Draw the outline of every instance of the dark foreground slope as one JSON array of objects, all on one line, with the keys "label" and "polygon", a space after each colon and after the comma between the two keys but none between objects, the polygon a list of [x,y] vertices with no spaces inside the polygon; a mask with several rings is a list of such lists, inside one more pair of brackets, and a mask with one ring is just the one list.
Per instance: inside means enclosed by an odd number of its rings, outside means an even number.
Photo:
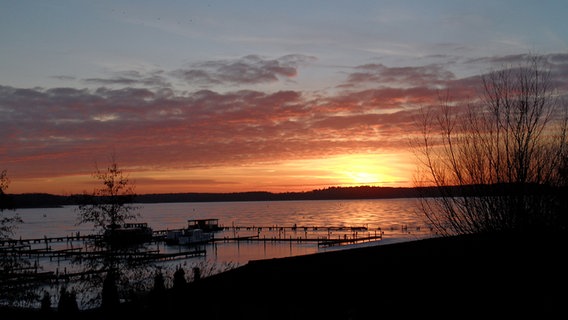
[{"label": "dark foreground slope", "polygon": [[565,237],[537,237],[513,235],[477,235],[445,238],[438,238],[286,258],[254,261],[242,267],[196,281],[177,291],[171,289],[164,294],[122,305],[117,313],[83,312],[77,318],[92,319],[128,318],[163,319],[175,316],[186,319],[378,319],[386,317],[407,318],[429,317],[462,319],[475,316],[482,318],[526,316],[532,315],[542,318],[556,317],[567,313],[568,289]]},{"label": "dark foreground slope", "polygon": [[388,316],[406,317],[411,316],[461,317],[474,315],[487,316],[537,315],[540,319],[544,314],[556,315],[568,312],[566,245],[558,238],[507,236],[476,236],[439,238],[365,248],[354,249],[288,258],[254,261],[243,267],[192,283],[182,292],[169,292],[168,298],[160,302],[128,305],[129,309],[159,314],[179,312],[195,319],[372,319]]}]

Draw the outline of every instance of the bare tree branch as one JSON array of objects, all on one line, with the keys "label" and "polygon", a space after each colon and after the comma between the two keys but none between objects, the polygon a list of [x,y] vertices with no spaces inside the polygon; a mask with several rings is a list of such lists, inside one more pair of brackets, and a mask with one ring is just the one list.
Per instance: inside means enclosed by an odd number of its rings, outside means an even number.
[{"label": "bare tree branch", "polygon": [[421,210],[440,233],[447,235],[482,232],[505,231],[566,230],[564,214],[566,207],[565,193],[567,185],[567,147],[568,117],[567,104],[560,101],[551,84],[550,73],[541,57],[530,55],[523,64],[495,70],[481,77],[482,96],[464,108],[452,103],[448,96],[441,98],[439,107],[428,111],[427,117],[422,118],[418,124],[423,128],[423,138],[413,144],[421,167],[419,172],[426,173],[427,180],[419,185],[432,185],[438,187],[440,196],[435,198],[424,198]]}]

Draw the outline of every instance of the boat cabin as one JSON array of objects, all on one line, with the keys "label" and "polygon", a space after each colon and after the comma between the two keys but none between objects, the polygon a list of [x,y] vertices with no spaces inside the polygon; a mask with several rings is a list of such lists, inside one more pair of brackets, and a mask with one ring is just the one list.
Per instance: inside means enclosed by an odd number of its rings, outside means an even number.
[{"label": "boat cabin", "polygon": [[212,241],[214,233],[223,229],[218,223],[218,219],[211,218],[209,219],[189,219],[187,228],[176,230],[168,230],[165,240],[167,244],[184,244],[182,245],[200,244]]},{"label": "boat cabin", "polygon": [[210,232],[219,231],[223,229],[219,224],[219,219],[213,218],[210,218],[206,219],[189,219],[188,222],[188,228],[186,229],[200,229],[204,231],[205,232]]},{"label": "boat cabin", "polygon": [[147,242],[152,240],[153,234],[153,230],[145,223],[125,223],[122,225],[115,224],[107,226],[107,228],[103,234],[103,240],[107,243],[124,245],[137,244]]}]

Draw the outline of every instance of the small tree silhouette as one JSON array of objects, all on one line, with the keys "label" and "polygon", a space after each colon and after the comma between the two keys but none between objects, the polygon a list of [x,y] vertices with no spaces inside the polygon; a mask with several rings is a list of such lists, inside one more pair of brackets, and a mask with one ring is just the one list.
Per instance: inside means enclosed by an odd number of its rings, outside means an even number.
[{"label": "small tree silhouette", "polygon": [[[21,254],[14,250],[0,250],[0,300],[7,301],[14,301],[23,300],[28,301],[40,298],[35,295],[31,286],[22,285],[17,282],[9,281],[15,271],[32,265],[27,256]],[[9,239],[13,236],[14,230],[18,224],[23,222],[17,212],[12,212],[8,213],[4,210],[11,210],[15,209],[10,197],[6,193],[10,183],[10,180],[7,175],[7,169],[0,171],[0,239]]]},{"label": "small tree silhouette", "polygon": [[94,190],[92,195],[84,194],[77,208],[79,215],[79,224],[86,223],[93,223],[95,227],[102,233],[107,230],[111,230],[122,224],[126,221],[135,219],[139,215],[134,211],[138,208],[132,204],[135,194],[133,185],[128,178],[118,166],[113,155],[109,166],[104,171],[97,168],[93,176],[98,180],[102,182],[103,187]]},{"label": "small tree silhouette", "polygon": [[52,311],[52,307],[51,296],[49,292],[48,291],[44,291],[41,301],[41,305],[40,308],[42,312],[48,312]]},{"label": "small tree silhouette", "polygon": [[22,219],[16,214],[8,216],[4,215],[3,210],[15,209],[10,197],[6,193],[10,183],[10,180],[7,175],[7,170],[3,169],[5,170],[0,171],[0,239],[5,239],[12,235],[13,231],[17,224],[22,223]]},{"label": "small tree silhouette", "polygon": [[105,311],[114,311],[119,306],[120,302],[117,284],[117,275],[115,270],[111,269],[107,273],[105,278],[104,278],[102,290],[102,299],[101,308]]},{"label": "small tree silhouette", "polygon": [[165,280],[161,270],[157,270],[154,276],[154,280],[153,287],[149,293],[148,297],[149,301],[149,305],[151,309],[157,311],[164,310],[167,300],[166,295],[166,291]]},{"label": "small tree silhouette", "polygon": [[185,272],[182,267],[178,267],[174,273],[173,278],[173,289],[175,290],[179,290],[183,289],[186,285],[187,281],[185,277]]},{"label": "small tree silhouette", "polygon": [[65,286],[62,286],[60,290],[60,295],[58,305],[58,312],[63,313],[77,313],[79,310],[78,305],[76,299],[76,295],[74,291],[70,292],[69,292]]},{"label": "small tree silhouette", "polygon": [[157,271],[154,277],[154,282],[152,291],[159,294],[164,293],[166,289],[165,284],[165,280],[161,271]]},{"label": "small tree silhouette", "polygon": [[201,278],[201,269],[198,267],[194,267],[193,270],[193,279],[194,283],[195,281],[199,281]]}]

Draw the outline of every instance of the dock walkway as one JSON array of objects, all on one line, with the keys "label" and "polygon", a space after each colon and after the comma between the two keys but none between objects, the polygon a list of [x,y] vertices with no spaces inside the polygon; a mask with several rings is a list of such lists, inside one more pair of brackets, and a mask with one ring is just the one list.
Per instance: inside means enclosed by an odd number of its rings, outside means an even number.
[{"label": "dock walkway", "polygon": [[[241,241],[250,242],[254,241],[263,242],[312,242],[320,245],[340,245],[346,243],[352,243],[381,240],[384,233],[380,228],[371,230],[364,226],[280,226],[276,225],[266,226],[254,226],[234,225],[232,226],[222,226],[219,231],[214,232],[215,236],[208,242],[230,242]],[[81,246],[101,239],[102,235],[83,235],[77,234],[68,236],[21,239],[0,239],[0,252],[20,252],[24,254],[37,254],[41,255],[52,254],[76,254],[87,252]],[[172,229],[154,230],[151,242],[163,242],[168,231],[184,230],[180,229]],[[69,243],[71,248],[55,250],[50,247],[51,243]],[[79,242],[79,247],[73,247],[73,243]],[[45,243],[44,249],[38,246]]]},{"label": "dock walkway", "polygon": [[[37,281],[49,283],[89,277],[93,271],[75,271],[65,266],[72,266],[73,263],[107,258],[112,256],[134,262],[158,262],[176,260],[182,260],[206,256],[207,244],[253,243],[266,244],[286,243],[291,247],[295,244],[304,243],[317,245],[317,247],[339,247],[346,245],[382,240],[384,234],[380,228],[371,230],[365,227],[331,226],[279,226],[275,225],[267,226],[256,226],[235,225],[227,227],[221,227],[216,231],[212,231],[213,237],[205,242],[197,244],[168,244],[165,239],[169,231],[184,229],[155,230],[151,239],[135,250],[113,250],[97,244],[102,240],[102,235],[82,235],[78,233],[71,236],[43,237],[24,239],[0,239],[0,255],[8,256],[15,255],[27,260],[30,264],[15,268],[5,275],[3,282],[18,284]],[[176,249],[167,248],[176,245]]]}]

